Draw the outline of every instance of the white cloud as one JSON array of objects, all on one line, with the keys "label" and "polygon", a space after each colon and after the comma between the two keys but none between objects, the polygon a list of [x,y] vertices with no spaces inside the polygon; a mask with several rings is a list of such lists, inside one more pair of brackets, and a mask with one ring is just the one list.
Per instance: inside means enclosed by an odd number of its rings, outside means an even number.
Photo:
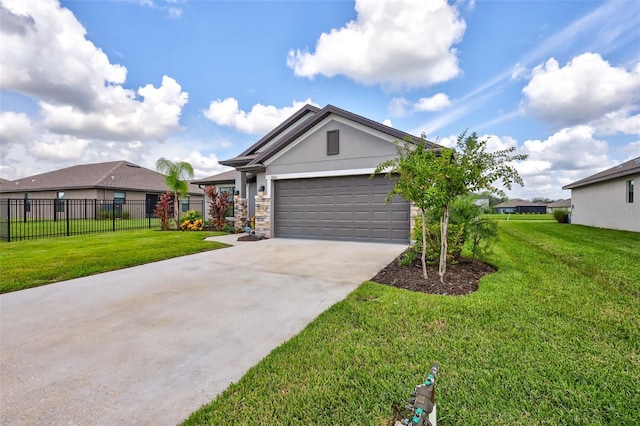
[{"label": "white cloud", "polygon": [[623,108],[623,109],[605,114],[604,116],[592,122],[591,125],[596,129],[599,134],[606,134],[604,135],[620,133],[632,135],[640,135],[640,114],[632,115],[634,109],[630,108]]},{"label": "white cloud", "polygon": [[388,103],[387,109],[390,115],[394,117],[401,117],[407,115],[408,111],[408,107],[412,104],[410,101],[403,97],[395,97]]},{"label": "white cloud", "polygon": [[38,141],[33,144],[30,149],[31,154],[36,158],[50,161],[67,160],[78,160],[82,158],[89,143],[89,141],[71,136],[65,135],[46,141]]},{"label": "white cloud", "polygon": [[161,85],[157,88],[150,84],[138,89],[137,94],[143,101],[138,100],[134,92],[119,86],[106,86],[99,94],[99,102],[103,105],[98,110],[84,111],[80,108],[69,105],[59,105],[46,102],[40,103],[42,113],[44,117],[43,124],[52,131],[94,138],[126,140],[135,139],[165,139],[169,131],[180,129],[179,122],[182,108],[187,102],[188,94],[181,91],[181,86],[171,77],[163,76]]},{"label": "white cloud", "polygon": [[545,63],[534,68],[532,72],[532,77],[527,86],[522,90],[525,98],[523,102],[524,109],[549,123],[560,126],[569,126],[588,123],[606,114],[628,107],[640,99],[640,64],[632,72],[620,67],[613,67],[598,54],[586,53],[573,58],[565,67],[560,67],[558,61],[552,58]]},{"label": "white cloud", "polygon": [[312,78],[319,74],[328,77],[344,75],[360,83],[368,85],[381,84],[392,89],[423,87],[450,80],[459,74],[457,51],[453,46],[462,40],[466,25],[459,15],[456,6],[448,4],[446,0],[418,1],[410,0],[381,1],[377,0],[356,0],[357,18],[339,29],[333,29],[328,33],[322,33],[318,39],[313,53],[306,50],[290,50],[287,63],[297,76]]},{"label": "white cloud", "polygon": [[607,155],[608,151],[608,146],[607,142],[595,139],[593,127],[588,126],[579,126],[571,128],[565,128],[555,133],[543,141],[539,140],[528,140],[523,143],[521,152],[530,156],[524,163],[540,161],[549,162],[549,170],[574,170],[596,168],[606,168],[610,161]]},{"label": "white cloud", "polygon": [[5,148],[14,143],[23,143],[31,139],[34,131],[31,121],[27,115],[23,113],[17,113],[10,111],[0,113],[0,145]]},{"label": "white cloud", "polygon": [[381,123],[389,127],[393,127],[393,125],[390,119],[386,119]]},{"label": "white cloud", "polygon": [[629,156],[627,160],[635,158],[640,156],[640,140],[633,142],[629,143],[621,148],[620,151],[629,154]]},{"label": "white cloud", "polygon": [[419,99],[417,103],[414,104],[414,110],[419,111],[438,111],[443,109],[449,106],[451,102],[447,94],[441,93],[437,94],[427,98],[425,97]]},{"label": "white cloud", "polygon": [[519,63],[515,63],[517,64],[513,67],[510,78],[512,80],[516,80],[529,78],[530,76],[528,69],[523,65]]},{"label": "white cloud", "polygon": [[309,98],[304,101],[293,101],[291,106],[279,108],[275,106],[258,104],[254,105],[249,112],[240,109],[238,102],[235,98],[226,98],[226,99],[212,101],[208,109],[203,112],[207,118],[219,125],[231,127],[244,133],[259,134],[268,132],[295,113],[305,105],[310,104],[316,106]]},{"label": "white cloud", "polygon": [[[0,76],[0,89],[13,91],[34,97],[38,101],[43,119],[42,123],[48,130],[67,133],[72,136],[97,138],[132,139],[164,139],[169,131],[177,129],[182,110],[188,98],[188,94],[181,91],[180,85],[170,77],[164,76],[160,87],[156,88],[149,84],[135,92],[123,87],[127,71],[124,66],[111,64],[105,53],[85,38],[86,31],[71,12],[55,1],[40,1],[2,0],[3,29],[0,33],[0,61],[2,65]],[[10,22],[9,31],[5,31],[5,18]]]}]

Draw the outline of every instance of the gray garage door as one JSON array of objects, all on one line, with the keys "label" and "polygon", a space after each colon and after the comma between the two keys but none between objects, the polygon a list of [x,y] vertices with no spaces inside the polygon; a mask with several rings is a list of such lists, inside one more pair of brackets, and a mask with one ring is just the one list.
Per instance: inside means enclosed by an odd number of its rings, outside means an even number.
[{"label": "gray garage door", "polygon": [[346,240],[400,243],[409,243],[410,212],[409,203],[396,198],[389,206],[384,201],[392,186],[392,182],[381,175],[371,179],[367,176],[340,177],[279,180],[275,181],[275,201],[274,212],[276,237]]}]

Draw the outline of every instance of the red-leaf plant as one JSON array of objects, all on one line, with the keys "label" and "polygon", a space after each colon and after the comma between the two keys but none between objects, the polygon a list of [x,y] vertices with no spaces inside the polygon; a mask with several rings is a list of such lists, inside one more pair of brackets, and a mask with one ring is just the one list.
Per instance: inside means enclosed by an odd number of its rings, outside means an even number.
[{"label": "red-leaf plant", "polygon": [[230,195],[225,191],[219,192],[215,186],[210,185],[205,187],[205,194],[210,200],[209,209],[209,213],[212,218],[213,224],[216,230],[220,231],[224,225],[227,210],[229,206],[228,196]]},{"label": "red-leaf plant", "polygon": [[170,221],[173,215],[173,211],[174,203],[173,198],[171,192],[168,191],[161,195],[158,201],[154,210],[154,214],[158,217],[161,223],[161,229],[164,231],[169,230]]}]

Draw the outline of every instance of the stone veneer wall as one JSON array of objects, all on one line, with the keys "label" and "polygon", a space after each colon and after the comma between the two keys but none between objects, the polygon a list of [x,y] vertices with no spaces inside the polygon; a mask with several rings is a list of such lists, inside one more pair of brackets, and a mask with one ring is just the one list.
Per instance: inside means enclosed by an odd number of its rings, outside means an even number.
[{"label": "stone veneer wall", "polygon": [[235,216],[234,227],[238,230],[244,231],[245,227],[248,223],[247,212],[248,211],[247,200],[246,198],[240,198],[238,195],[234,195],[234,218]]},{"label": "stone veneer wall", "polygon": [[255,231],[257,235],[262,235],[267,238],[271,238],[270,229],[271,231],[271,222],[270,199],[269,197],[266,197],[264,191],[259,191],[255,197]]},{"label": "stone veneer wall", "polygon": [[420,210],[414,203],[410,203],[410,221],[411,243],[414,243],[416,241],[416,237],[414,234],[414,225],[416,221],[417,220],[415,219],[420,217]]}]

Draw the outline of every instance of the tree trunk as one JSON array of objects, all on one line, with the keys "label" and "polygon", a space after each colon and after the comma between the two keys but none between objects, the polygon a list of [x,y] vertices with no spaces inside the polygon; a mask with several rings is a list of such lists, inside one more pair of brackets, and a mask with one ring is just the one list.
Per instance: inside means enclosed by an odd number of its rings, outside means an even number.
[{"label": "tree trunk", "polygon": [[425,213],[423,209],[421,209],[422,225],[422,248],[421,259],[423,275],[424,278],[427,279],[426,258],[426,220]]},{"label": "tree trunk", "polygon": [[444,207],[442,214],[440,222],[441,234],[441,246],[439,268],[439,274],[441,283],[444,283],[444,276],[446,272],[447,255],[448,247],[448,235],[449,213],[449,207],[448,205]]},{"label": "tree trunk", "polygon": [[179,228],[179,203],[178,194],[176,191],[174,198],[174,204],[173,202],[174,210],[174,230],[178,230]]}]

